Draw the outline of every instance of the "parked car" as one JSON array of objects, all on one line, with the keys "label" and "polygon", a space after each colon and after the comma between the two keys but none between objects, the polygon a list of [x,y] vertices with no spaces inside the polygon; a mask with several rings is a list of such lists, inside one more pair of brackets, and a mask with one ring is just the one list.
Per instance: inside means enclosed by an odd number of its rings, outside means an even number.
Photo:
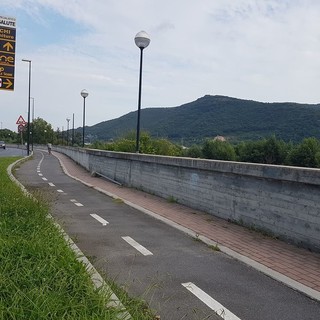
[{"label": "parked car", "polygon": [[4,141],[0,141],[0,148],[6,149],[6,146]]}]

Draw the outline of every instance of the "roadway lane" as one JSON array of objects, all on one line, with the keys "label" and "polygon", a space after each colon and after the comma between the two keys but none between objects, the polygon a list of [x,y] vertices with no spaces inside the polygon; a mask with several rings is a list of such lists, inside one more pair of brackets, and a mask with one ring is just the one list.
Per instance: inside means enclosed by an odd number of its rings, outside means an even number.
[{"label": "roadway lane", "polygon": [[204,244],[157,220],[106,196],[64,175],[56,158],[44,152],[36,152],[33,159],[23,164],[17,172],[18,179],[31,190],[41,190],[45,197],[51,201],[52,213],[71,237],[77,240],[77,244],[83,252],[94,260],[94,266],[119,284],[124,286],[131,295],[142,297],[161,315],[161,319],[222,319],[214,313],[224,307],[225,319],[260,320],[319,319],[320,304],[231,258],[210,248]]},{"label": "roadway lane", "polygon": [[15,147],[8,147],[7,145],[6,149],[0,149],[0,157],[23,157],[27,155],[27,153],[26,149],[19,148]]}]

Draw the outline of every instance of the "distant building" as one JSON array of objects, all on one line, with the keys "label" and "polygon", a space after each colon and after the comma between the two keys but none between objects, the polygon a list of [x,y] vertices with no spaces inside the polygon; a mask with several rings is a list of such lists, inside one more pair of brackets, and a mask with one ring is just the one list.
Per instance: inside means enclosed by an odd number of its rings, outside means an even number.
[{"label": "distant building", "polygon": [[212,140],[217,141],[225,142],[226,140],[226,138],[222,136],[217,136]]}]

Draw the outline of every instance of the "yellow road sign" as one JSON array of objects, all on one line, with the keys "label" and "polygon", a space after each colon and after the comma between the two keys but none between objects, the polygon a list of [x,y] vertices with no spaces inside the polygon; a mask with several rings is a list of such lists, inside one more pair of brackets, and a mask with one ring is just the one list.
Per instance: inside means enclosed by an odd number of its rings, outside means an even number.
[{"label": "yellow road sign", "polygon": [[14,90],[14,82],[15,60],[16,35],[16,18],[4,17],[0,16],[0,90]]}]

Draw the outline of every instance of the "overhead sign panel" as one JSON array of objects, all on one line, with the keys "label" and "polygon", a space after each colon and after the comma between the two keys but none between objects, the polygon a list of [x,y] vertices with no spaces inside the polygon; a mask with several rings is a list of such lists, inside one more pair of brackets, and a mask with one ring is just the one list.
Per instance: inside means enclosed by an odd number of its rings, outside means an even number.
[{"label": "overhead sign panel", "polygon": [[0,16],[0,89],[5,90],[14,90],[14,82],[15,60],[16,35],[16,18],[4,17]]}]

